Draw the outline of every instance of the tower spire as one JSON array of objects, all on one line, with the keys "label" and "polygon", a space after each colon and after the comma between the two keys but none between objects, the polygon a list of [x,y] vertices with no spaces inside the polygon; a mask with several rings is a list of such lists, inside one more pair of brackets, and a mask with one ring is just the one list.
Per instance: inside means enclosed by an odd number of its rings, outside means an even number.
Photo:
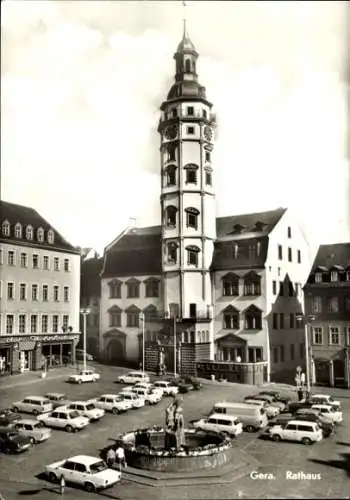
[{"label": "tower spire", "polygon": [[186,2],[184,1],[182,2],[183,8],[183,39],[185,39],[187,35],[186,16]]}]

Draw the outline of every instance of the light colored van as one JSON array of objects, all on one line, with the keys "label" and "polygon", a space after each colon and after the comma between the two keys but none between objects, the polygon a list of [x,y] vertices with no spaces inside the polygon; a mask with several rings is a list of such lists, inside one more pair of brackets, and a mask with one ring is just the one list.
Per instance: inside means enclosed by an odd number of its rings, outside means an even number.
[{"label": "light colored van", "polygon": [[221,414],[233,415],[237,417],[243,424],[243,429],[249,432],[253,432],[263,428],[267,426],[268,422],[265,410],[259,406],[254,405],[245,403],[223,402],[219,402],[214,404],[212,411],[212,413]]},{"label": "light colored van", "polygon": [[242,424],[237,417],[232,415],[213,414],[208,417],[200,419],[199,421],[193,423],[194,428],[197,429],[206,431],[223,432],[235,437],[242,433]]},{"label": "light colored van", "polygon": [[53,406],[51,402],[47,398],[39,396],[30,396],[25,398],[21,401],[14,402],[12,407],[15,412],[20,412],[31,413],[37,415],[50,412],[53,410]]}]

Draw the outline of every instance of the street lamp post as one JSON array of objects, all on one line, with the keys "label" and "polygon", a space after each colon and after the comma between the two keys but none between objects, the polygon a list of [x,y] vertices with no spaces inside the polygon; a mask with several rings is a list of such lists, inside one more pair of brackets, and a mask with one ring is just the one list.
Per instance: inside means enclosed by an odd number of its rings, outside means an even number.
[{"label": "street lamp post", "polygon": [[297,313],[296,316],[297,321],[301,321],[300,322],[304,320],[304,334],[305,352],[306,374],[306,382],[307,392],[310,393],[310,363],[309,346],[308,323],[314,320],[316,318],[312,315],[307,316],[302,313]]},{"label": "street lamp post", "polygon": [[83,369],[86,370],[86,342],[87,324],[87,317],[90,313],[90,309],[88,308],[82,308],[80,311],[80,312],[83,316]]},{"label": "street lamp post", "polygon": [[174,324],[173,322],[174,334],[174,378],[176,378],[177,374],[177,366],[176,368],[177,357],[176,348],[177,350],[176,335],[176,316],[175,314],[173,318]]},{"label": "street lamp post", "polygon": [[141,312],[140,315],[140,320],[142,323],[142,370],[144,374],[145,368],[145,316],[143,312]]}]

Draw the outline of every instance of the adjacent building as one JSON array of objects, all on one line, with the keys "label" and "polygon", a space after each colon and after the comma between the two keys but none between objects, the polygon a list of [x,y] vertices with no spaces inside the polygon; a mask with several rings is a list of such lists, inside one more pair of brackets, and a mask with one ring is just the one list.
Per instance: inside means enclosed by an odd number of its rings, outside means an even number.
[{"label": "adjacent building", "polygon": [[161,225],[147,228],[130,228],[115,239],[105,250],[101,281],[100,351],[109,359],[120,362],[126,359],[140,361],[145,339],[147,352],[146,363],[150,367],[162,358],[171,371],[176,361],[180,370],[219,371],[227,378],[254,383],[270,379],[271,374],[294,372],[297,365],[303,363],[305,356],[303,329],[297,324],[295,314],[302,311],[303,297],[302,286],[310,269],[307,243],[289,211],[282,208],[266,212],[217,218],[215,207],[215,169],[212,163],[216,126],[216,121],[204,86],[199,83],[197,72],[198,55],[185,30],[175,55],[175,81],[162,105],[159,124],[161,193],[160,202]]},{"label": "adjacent building", "polygon": [[311,352],[313,381],[318,384],[350,388],[350,368],[349,364],[350,340],[350,243],[340,243],[320,246],[304,289],[305,299],[305,307]]},{"label": "adjacent building", "polygon": [[41,369],[45,359],[48,366],[55,366],[74,361],[76,344],[79,338],[80,263],[80,254],[34,209],[16,204],[0,201],[1,228],[0,239],[0,347],[1,371],[12,373]]}]

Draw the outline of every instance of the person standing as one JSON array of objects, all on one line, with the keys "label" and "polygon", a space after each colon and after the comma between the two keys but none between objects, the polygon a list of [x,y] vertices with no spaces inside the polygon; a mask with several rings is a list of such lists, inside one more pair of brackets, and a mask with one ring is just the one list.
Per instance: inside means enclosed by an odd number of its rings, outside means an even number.
[{"label": "person standing", "polygon": [[114,449],[115,448],[110,448],[107,453],[107,464],[110,468],[114,468],[113,467],[116,461],[116,453]]},{"label": "person standing", "polygon": [[119,469],[121,473],[121,470],[122,466],[123,466],[125,470],[127,467],[125,456],[124,448],[123,447],[119,445],[119,446],[116,451],[116,459],[119,465]]},{"label": "person standing", "polygon": [[60,479],[60,494],[63,495],[64,495],[65,489],[66,484],[64,476],[62,475]]}]

